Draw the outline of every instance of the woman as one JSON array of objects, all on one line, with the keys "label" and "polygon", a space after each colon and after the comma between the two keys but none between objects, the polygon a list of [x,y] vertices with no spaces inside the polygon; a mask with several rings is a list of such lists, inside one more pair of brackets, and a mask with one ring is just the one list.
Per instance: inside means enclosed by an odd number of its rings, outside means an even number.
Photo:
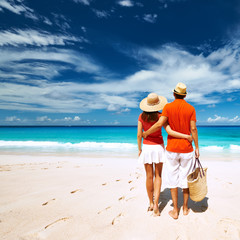
[{"label": "woman", "polygon": [[[159,208],[158,205],[160,194],[162,180],[161,178],[163,163],[165,158],[163,137],[162,136],[161,129],[151,134],[145,139],[144,138],[142,147],[142,132],[147,130],[155,123],[156,123],[161,115],[158,111],[162,110],[167,103],[167,99],[154,93],[150,93],[147,98],[144,98],[140,103],[140,109],[144,111],[139,115],[138,124],[138,130],[137,137],[139,154],[139,161],[143,163],[145,167],[146,175],[146,187],[149,200],[149,206],[148,211],[153,211],[155,216],[160,216]],[[183,134],[173,131],[168,124],[165,124],[164,127],[168,134],[174,137],[179,138],[184,138],[191,142],[193,138],[189,135]],[[154,173],[153,169],[155,169],[155,180],[154,177]]]}]

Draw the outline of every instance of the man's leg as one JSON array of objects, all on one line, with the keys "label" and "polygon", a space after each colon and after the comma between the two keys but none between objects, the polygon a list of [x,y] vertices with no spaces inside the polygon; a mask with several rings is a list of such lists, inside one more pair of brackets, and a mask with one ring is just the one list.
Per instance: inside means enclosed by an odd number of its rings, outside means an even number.
[{"label": "man's leg", "polygon": [[185,188],[187,189],[183,189],[183,213],[184,215],[188,215],[190,211],[188,207],[189,192],[189,188]]},{"label": "man's leg", "polygon": [[167,160],[166,164],[167,174],[168,187],[171,188],[171,193],[173,204],[173,211],[172,209],[169,213],[169,215],[175,219],[179,218],[178,217],[179,212],[178,207],[178,187],[177,189],[179,182],[179,162],[178,153],[177,153],[166,151],[166,156]]},{"label": "man's leg", "polygon": [[190,211],[188,207],[189,191],[189,190],[187,182],[187,176],[192,172],[193,164],[193,152],[189,153],[181,153],[180,156],[181,156],[180,165],[180,185],[183,190],[183,213],[184,215],[188,215]]},{"label": "man's leg", "polygon": [[178,207],[178,188],[171,188],[171,193],[173,204],[173,210],[169,211],[169,214],[172,218],[177,219],[178,217],[179,212]]}]

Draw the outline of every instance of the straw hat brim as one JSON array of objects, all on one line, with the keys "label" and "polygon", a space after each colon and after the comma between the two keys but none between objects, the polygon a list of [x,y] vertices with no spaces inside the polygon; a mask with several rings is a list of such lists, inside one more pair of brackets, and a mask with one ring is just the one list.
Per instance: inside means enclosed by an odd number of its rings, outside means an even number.
[{"label": "straw hat brim", "polygon": [[173,92],[179,95],[185,95],[183,96],[187,95],[187,91],[186,93],[181,93],[177,92],[174,88]]},{"label": "straw hat brim", "polygon": [[155,105],[148,105],[147,100],[147,98],[144,98],[140,103],[140,109],[146,112],[153,112],[162,110],[167,103],[167,99],[166,98],[162,96],[158,96],[159,100],[159,103]]}]

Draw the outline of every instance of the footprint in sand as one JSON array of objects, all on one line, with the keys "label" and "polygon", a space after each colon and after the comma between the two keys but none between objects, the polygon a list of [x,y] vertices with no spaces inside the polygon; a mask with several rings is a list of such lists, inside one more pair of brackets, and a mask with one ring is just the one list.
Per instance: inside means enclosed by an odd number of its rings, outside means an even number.
[{"label": "footprint in sand", "polygon": [[106,211],[112,207],[110,206],[109,206],[104,209],[98,212],[97,214],[100,214],[104,211]]},{"label": "footprint in sand", "polygon": [[73,194],[80,191],[80,192],[84,191],[81,189],[77,189],[72,191],[69,193]]},{"label": "footprint in sand", "polygon": [[224,219],[219,220],[218,224],[219,228],[218,235],[217,239],[239,239],[240,233],[240,221],[239,221],[232,219],[228,218],[224,218]]},{"label": "footprint in sand", "polygon": [[55,224],[59,222],[64,222],[70,219],[72,217],[65,217],[61,218],[47,225],[42,229],[36,232],[30,232],[24,235],[19,238],[21,240],[42,240],[46,239],[45,232],[50,227]]},{"label": "footprint in sand", "polygon": [[136,179],[138,179],[143,175],[141,174],[136,172],[135,175],[136,175]]},{"label": "footprint in sand", "polygon": [[125,200],[126,201],[127,201],[137,198],[135,197],[131,197]]},{"label": "footprint in sand", "polygon": [[131,191],[136,188],[134,187],[133,187],[129,189],[131,190],[129,191]]},{"label": "footprint in sand", "polygon": [[48,204],[48,203],[57,199],[54,198],[42,204],[42,206],[44,206]]},{"label": "footprint in sand", "polygon": [[51,226],[59,222],[68,220],[71,218],[69,217],[64,217],[62,218],[61,218],[47,225],[46,225],[44,229],[46,229]]},{"label": "footprint in sand", "polygon": [[125,215],[122,214],[124,213],[121,213],[117,215],[112,221],[112,225],[114,225],[119,222],[120,218]]},{"label": "footprint in sand", "polygon": [[125,196],[123,196],[118,199],[120,201],[125,199]]},{"label": "footprint in sand", "polygon": [[0,167],[0,171],[11,171],[11,169],[9,168]]}]

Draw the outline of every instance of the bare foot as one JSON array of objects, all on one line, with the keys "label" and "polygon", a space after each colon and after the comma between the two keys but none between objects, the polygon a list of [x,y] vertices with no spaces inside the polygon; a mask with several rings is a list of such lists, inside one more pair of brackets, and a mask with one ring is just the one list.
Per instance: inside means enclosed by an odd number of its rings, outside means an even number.
[{"label": "bare foot", "polygon": [[170,210],[172,211],[169,211],[169,215],[174,219],[178,219],[178,211],[174,210]]},{"label": "bare foot", "polygon": [[189,214],[190,210],[189,208],[183,208],[183,215],[185,215],[185,216]]},{"label": "bare foot", "polygon": [[160,214],[158,206],[154,206],[153,210],[154,214],[154,216],[160,216]]},{"label": "bare foot", "polygon": [[147,211],[153,211],[154,207],[153,208],[153,203],[151,203],[150,206],[149,206]]}]

